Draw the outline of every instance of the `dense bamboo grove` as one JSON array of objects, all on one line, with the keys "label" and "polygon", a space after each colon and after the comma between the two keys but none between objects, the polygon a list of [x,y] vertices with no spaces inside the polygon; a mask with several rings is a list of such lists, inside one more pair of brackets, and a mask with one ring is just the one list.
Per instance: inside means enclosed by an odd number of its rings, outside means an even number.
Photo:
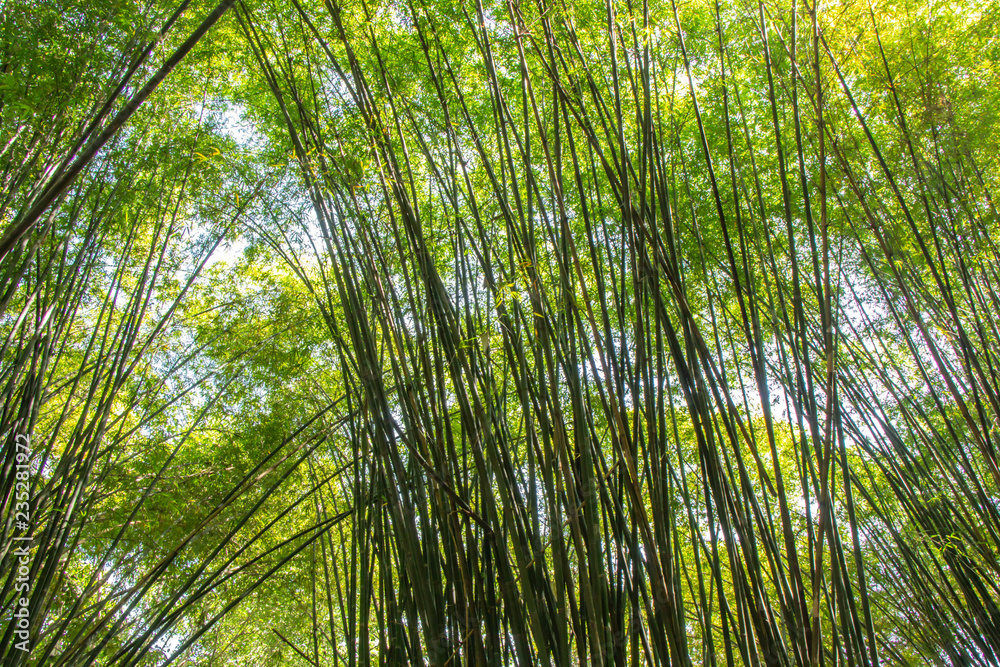
[{"label": "dense bamboo grove", "polygon": [[952,5],[690,1],[224,1],[220,4],[64,6],[10,3],[3,18],[0,291],[3,466],[0,654],[5,665],[497,665],[994,666],[1000,663],[1000,223],[991,193],[998,184],[997,3]]}]

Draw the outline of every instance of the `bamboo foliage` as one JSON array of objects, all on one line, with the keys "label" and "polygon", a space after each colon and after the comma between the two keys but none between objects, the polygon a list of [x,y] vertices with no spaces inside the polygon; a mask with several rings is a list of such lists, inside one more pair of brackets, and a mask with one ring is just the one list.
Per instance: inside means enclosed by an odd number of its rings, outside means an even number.
[{"label": "bamboo foliage", "polygon": [[[17,436],[31,433],[31,653],[15,649],[17,565],[8,545],[0,558],[3,664],[105,665],[186,664],[438,665],[995,665],[1000,659],[1000,407],[994,128],[977,103],[971,63],[930,48],[938,25],[908,4],[597,1],[292,0],[289,5],[241,0],[207,7],[162,67],[148,63],[156,43],[134,33],[95,95],[52,126],[17,129],[3,149],[0,256],[0,435],[4,440],[2,545],[15,544]],[[220,28],[235,31],[234,50],[247,113],[268,150],[255,155],[205,122],[209,91],[183,121],[147,104],[130,133],[123,124],[231,6]],[[949,25],[986,62],[991,12],[962,6],[945,13]],[[214,266],[214,257],[235,238],[251,247],[232,274]],[[163,41],[189,6],[142,15]],[[177,126],[171,151],[156,151],[164,131],[153,119]],[[287,152],[288,166],[263,164]]]}]

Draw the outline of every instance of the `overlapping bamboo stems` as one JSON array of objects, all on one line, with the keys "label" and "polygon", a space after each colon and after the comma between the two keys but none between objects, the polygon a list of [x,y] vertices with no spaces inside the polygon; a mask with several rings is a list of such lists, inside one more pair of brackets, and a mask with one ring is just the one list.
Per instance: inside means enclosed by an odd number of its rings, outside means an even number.
[{"label": "overlapping bamboo stems", "polygon": [[[769,84],[763,103],[773,122],[781,198],[766,199],[739,90],[737,115],[722,95],[729,192],[713,173],[718,154],[707,137],[689,57],[678,42],[700,148],[676,174],[686,147],[679,125],[662,121],[662,78],[678,72],[638,43],[649,22],[606,5],[610,67],[596,66],[563,6],[507,5],[511,29],[503,53],[518,60],[516,87],[498,73],[495,30],[482,3],[456,14],[454,31],[428,6],[408,4],[408,19],[425,58],[418,75],[429,91],[413,99],[402,93],[369,9],[367,29],[345,28],[342,6],[330,2],[326,18],[297,5],[298,17],[272,46],[248,12],[243,16],[293,139],[327,245],[320,257],[334,277],[349,337],[341,345],[369,418],[356,424],[356,450],[375,455],[355,485],[384,493],[389,511],[376,510],[354,528],[355,540],[372,545],[349,559],[351,570],[378,573],[339,598],[350,665],[370,661],[367,607],[376,604],[382,655],[393,664],[414,661],[483,663],[688,663],[700,635],[700,659],[717,665],[716,626],[727,664],[879,664],[879,649],[901,658],[893,637],[874,627],[869,572],[885,591],[887,571],[946,604],[948,612],[922,610],[946,629],[907,634],[913,651],[943,645],[954,659],[989,661],[996,592],[984,578],[991,541],[976,540],[979,563],[960,544],[938,543],[946,562],[896,527],[900,507],[922,536],[995,534],[989,491],[992,377],[978,360],[996,355],[985,324],[974,326],[982,347],[971,345],[949,286],[957,274],[979,310],[993,308],[992,290],[941,248],[943,239],[960,248],[958,235],[915,220],[826,43],[818,6],[808,7],[812,28],[804,61],[796,57],[795,10],[784,65],[773,61],[767,35],[776,30],[763,6],[748,18],[759,36]],[[841,148],[843,128],[823,112],[831,74],[849,103],[897,202],[876,205]],[[358,112],[365,125],[375,190],[359,190],[342,157],[359,146],[325,118],[330,104]],[[946,502],[962,528],[927,506],[914,484],[934,484],[923,458],[965,462],[972,485],[938,462],[939,473],[961,504]],[[306,44],[309,73],[338,80],[348,96],[329,101],[280,58],[291,33]],[[870,298],[849,286],[864,269],[895,320],[857,331],[847,307],[865,312]],[[445,41],[459,33],[475,39],[473,66],[487,83],[485,93],[468,89]],[[924,250],[898,266],[887,234],[900,213]],[[715,214],[676,206],[678,188],[691,193],[707,181]],[[985,458],[973,465],[949,413],[958,409]],[[828,156],[851,186],[829,211]],[[954,355],[928,334],[923,312],[958,336]],[[913,379],[932,392],[934,415],[896,387]],[[928,224],[949,208],[920,180]],[[795,478],[785,479],[778,433],[793,446]],[[705,252],[707,225],[721,233],[725,258]],[[443,263],[431,237],[448,233],[454,260]],[[716,10],[720,64],[729,58],[722,18]],[[785,110],[793,119],[794,155],[786,156]],[[934,267],[932,288],[923,287],[919,259]],[[707,335],[697,305],[707,300],[713,310]],[[769,412],[774,398],[786,402],[784,425]],[[909,454],[905,434],[916,435],[926,454]],[[740,123],[746,145],[737,147],[732,118]],[[677,404],[667,382],[679,387],[685,403]],[[905,295],[907,311],[897,309],[894,294]]]}]

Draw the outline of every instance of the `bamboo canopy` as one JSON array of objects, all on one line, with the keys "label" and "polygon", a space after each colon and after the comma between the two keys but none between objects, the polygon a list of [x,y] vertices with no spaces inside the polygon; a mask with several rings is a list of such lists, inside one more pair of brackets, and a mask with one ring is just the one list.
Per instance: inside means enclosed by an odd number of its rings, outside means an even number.
[{"label": "bamboo canopy", "polygon": [[986,666],[1000,665],[1000,224],[992,193],[999,184],[996,4],[798,3],[649,0],[308,0],[61,7],[52,2],[4,18],[0,130],[0,436],[3,440],[0,647],[3,665],[367,665]]}]

